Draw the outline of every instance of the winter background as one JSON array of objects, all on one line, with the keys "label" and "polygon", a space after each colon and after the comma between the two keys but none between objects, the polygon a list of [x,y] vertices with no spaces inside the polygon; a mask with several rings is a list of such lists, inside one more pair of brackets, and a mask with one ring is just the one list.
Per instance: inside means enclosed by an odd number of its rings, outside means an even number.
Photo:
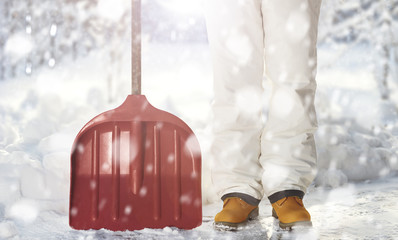
[{"label": "winter background", "polygon": [[[75,137],[84,124],[99,113],[116,107],[122,103],[130,89],[130,0],[1,0],[0,8],[0,239],[276,239],[295,238],[310,239],[398,239],[398,122],[397,110],[398,96],[398,0],[371,0],[323,1],[319,28],[318,88],[316,101],[319,124],[317,139],[319,171],[305,198],[305,203],[312,215],[314,229],[305,236],[289,236],[274,229],[270,204],[265,200],[260,205],[260,219],[238,232],[218,232],[212,229],[212,219],[221,207],[221,202],[215,195],[211,186],[210,171],[212,164],[209,149],[211,142],[210,107],[212,99],[212,70],[201,0],[142,0],[143,32],[143,92],[154,106],[179,116],[194,130],[200,141],[203,157],[203,225],[191,231],[186,231],[170,228],[122,232],[100,231],[77,231],[70,228],[68,222],[70,167],[70,150]],[[266,114],[270,83],[265,78],[264,110]]]}]

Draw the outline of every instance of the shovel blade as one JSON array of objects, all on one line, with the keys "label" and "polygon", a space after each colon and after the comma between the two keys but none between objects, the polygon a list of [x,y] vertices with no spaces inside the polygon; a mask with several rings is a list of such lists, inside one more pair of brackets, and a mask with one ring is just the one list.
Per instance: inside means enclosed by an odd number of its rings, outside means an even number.
[{"label": "shovel blade", "polygon": [[171,114],[157,109],[150,105],[144,95],[129,95],[124,103],[119,107],[99,115],[86,124],[76,137],[72,151],[71,158],[70,226],[76,229],[99,229],[103,228],[115,231],[136,230],[147,228],[163,228],[167,226],[173,226],[183,229],[192,229],[202,224],[201,175],[201,157],[199,144],[193,132],[182,120]]}]

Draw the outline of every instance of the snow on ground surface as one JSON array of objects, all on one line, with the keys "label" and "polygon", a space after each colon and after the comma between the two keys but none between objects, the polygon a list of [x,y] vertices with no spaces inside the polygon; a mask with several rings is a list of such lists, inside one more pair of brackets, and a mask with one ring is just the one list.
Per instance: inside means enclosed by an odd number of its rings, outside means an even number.
[{"label": "snow on ground surface", "polygon": [[[203,225],[191,231],[181,231],[174,228],[167,228],[158,230],[148,229],[133,232],[87,231],[74,231],[68,225],[68,212],[70,151],[74,138],[85,123],[98,114],[121,104],[130,91],[129,58],[128,53],[123,61],[109,65],[102,61],[104,53],[99,51],[75,62],[66,61],[52,69],[42,69],[30,77],[6,80],[0,83],[0,239],[268,239],[288,239],[287,233],[274,232],[270,204],[263,200],[260,207],[260,219],[251,223],[239,232],[219,232],[212,229],[212,219],[221,206],[211,187],[210,176],[209,147],[211,143],[210,118],[210,105],[212,96],[211,67],[207,45],[146,45],[143,49],[143,92],[154,106],[179,116],[194,130],[200,141],[203,157]],[[313,217],[314,230],[304,236],[289,236],[300,239],[398,239],[398,233],[398,168],[397,143],[398,129],[396,108],[392,102],[383,102],[379,98],[369,65],[369,60],[363,60],[366,49],[355,49],[346,55],[351,56],[342,63],[329,62],[333,49],[325,47],[319,50],[318,90],[317,103],[319,126],[317,141],[319,160],[319,174],[304,200]],[[266,82],[264,100],[266,104],[270,85]]]},{"label": "snow on ground surface", "polygon": [[345,186],[333,189],[321,188],[314,188],[310,190],[304,201],[312,215],[313,227],[310,231],[297,234],[281,231],[274,226],[274,220],[271,215],[271,205],[266,201],[262,201],[260,205],[260,218],[250,222],[236,232],[222,232],[213,229],[212,222],[213,217],[221,207],[220,203],[205,205],[203,211],[203,225],[192,230],[181,230],[171,227],[167,227],[163,229],[145,229],[137,231],[115,232],[104,230],[79,231],[68,228],[68,216],[50,211],[41,212],[37,219],[29,223],[23,223],[6,220],[0,223],[0,236],[15,236],[11,239],[108,239],[135,239],[139,240],[156,239],[240,239],[348,239],[396,239],[398,235],[397,223],[398,219],[398,178],[391,178],[381,181],[372,181],[356,184],[349,184]]}]

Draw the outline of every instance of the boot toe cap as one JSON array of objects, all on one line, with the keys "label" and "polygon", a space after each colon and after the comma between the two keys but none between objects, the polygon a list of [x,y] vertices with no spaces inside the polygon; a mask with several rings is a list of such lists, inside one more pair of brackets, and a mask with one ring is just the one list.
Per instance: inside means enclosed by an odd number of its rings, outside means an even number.
[{"label": "boot toe cap", "polygon": [[235,213],[237,212],[225,210],[219,213],[215,216],[215,222],[222,222],[237,223],[241,222],[245,220],[245,218],[244,218],[238,214]]}]

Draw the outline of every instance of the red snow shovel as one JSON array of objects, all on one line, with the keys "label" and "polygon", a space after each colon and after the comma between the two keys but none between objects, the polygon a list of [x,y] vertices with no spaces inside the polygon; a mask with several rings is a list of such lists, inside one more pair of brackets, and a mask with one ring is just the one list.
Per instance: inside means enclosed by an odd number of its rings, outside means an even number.
[{"label": "red snow shovel", "polygon": [[133,90],[122,105],[112,110],[100,114],[87,123],[78,134],[73,145],[71,157],[71,177],[69,221],[72,228],[82,230],[103,228],[116,231],[135,230],[146,228],[163,228],[167,226],[173,226],[183,229],[192,229],[202,224],[201,181],[201,157],[199,144],[193,132],[184,122],[174,115],[157,109],[150,105],[145,96],[141,94],[141,79],[140,0],[132,0],[133,7],[132,32],[133,39],[132,44],[132,84]]}]

